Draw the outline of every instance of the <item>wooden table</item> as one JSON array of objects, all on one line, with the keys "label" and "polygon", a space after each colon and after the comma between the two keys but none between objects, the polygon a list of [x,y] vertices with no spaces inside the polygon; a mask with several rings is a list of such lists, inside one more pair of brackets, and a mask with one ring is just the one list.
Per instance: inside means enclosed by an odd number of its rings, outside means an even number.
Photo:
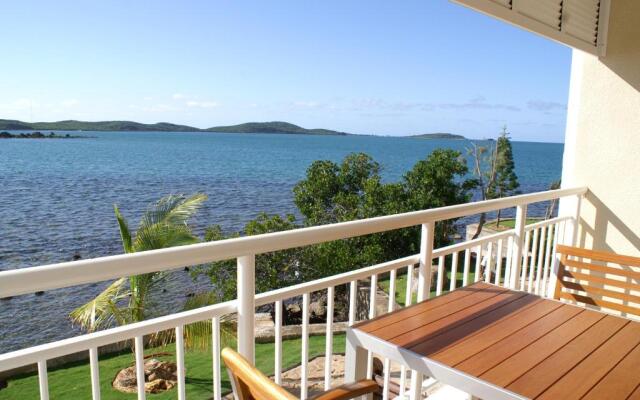
[{"label": "wooden table", "polygon": [[366,374],[367,350],[450,385],[482,399],[640,399],[640,323],[596,311],[485,283],[477,283],[449,293],[353,326],[347,333],[346,379],[353,380]]}]

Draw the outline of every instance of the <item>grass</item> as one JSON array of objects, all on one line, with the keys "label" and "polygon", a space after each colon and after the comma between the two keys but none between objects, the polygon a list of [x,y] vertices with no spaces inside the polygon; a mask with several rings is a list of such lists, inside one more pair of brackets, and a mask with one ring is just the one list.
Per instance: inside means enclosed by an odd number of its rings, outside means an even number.
[{"label": "grass", "polygon": [[[397,303],[402,306],[405,305],[407,281],[407,273],[405,272],[402,274],[397,274],[396,279],[395,298]],[[390,280],[388,275],[387,275],[379,280],[379,285],[385,292],[389,293]],[[447,278],[443,285],[443,293],[447,293],[449,290],[449,284],[451,277],[451,272],[446,270]],[[463,282],[463,272],[457,272],[456,277],[456,287],[461,287]],[[469,283],[474,282],[475,276],[475,272],[470,270],[469,277]],[[413,305],[417,300],[417,294],[414,290],[412,301]],[[430,293],[430,297],[436,297],[436,291],[434,290]]]},{"label": "grass", "polygon": [[[496,221],[487,222],[484,226],[494,230],[503,231],[515,228],[515,219],[501,219],[499,227],[496,227]],[[528,218],[526,221],[526,225],[535,223],[540,222],[540,218]]]},{"label": "grass", "polygon": [[[50,399],[91,399],[90,371],[88,362],[79,362],[48,370]],[[187,397],[194,399],[210,399],[212,395],[212,358],[211,351],[187,351],[185,355],[186,377],[185,381]],[[111,383],[119,370],[134,364],[134,358],[132,352],[124,352],[116,355],[102,356],[100,360],[100,372],[101,400],[135,400],[138,395],[121,393],[112,388]],[[39,398],[38,374],[28,374],[9,379],[7,388],[0,390],[0,400],[34,399]],[[256,367],[270,376],[274,371],[274,343],[256,343]],[[301,357],[301,339],[283,340],[283,370],[299,365]],[[325,354],[325,336],[311,336],[309,342],[309,358]],[[173,344],[166,347],[147,349],[145,355],[158,353],[171,355],[160,355],[155,358],[167,361],[175,361],[175,348]],[[160,400],[177,398],[176,388],[160,394],[147,394],[147,399]],[[345,334],[336,334],[334,338],[334,353],[342,353],[345,347]],[[225,393],[231,390],[226,369],[222,369],[222,389]]]}]

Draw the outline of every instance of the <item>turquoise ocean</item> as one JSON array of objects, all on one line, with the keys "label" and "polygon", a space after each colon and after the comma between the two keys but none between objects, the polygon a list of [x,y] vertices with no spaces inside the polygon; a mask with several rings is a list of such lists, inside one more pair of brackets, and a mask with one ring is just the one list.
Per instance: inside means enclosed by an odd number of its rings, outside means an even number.
[{"label": "turquoise ocean", "polygon": [[[225,230],[237,230],[260,212],[279,213],[295,213],[291,189],[305,174],[305,170],[314,160],[326,159],[338,162],[350,152],[366,152],[381,164],[383,179],[395,182],[419,160],[428,156],[434,149],[444,147],[464,151],[470,142],[462,140],[430,140],[410,138],[363,136],[309,136],[305,135],[144,132],[72,132],[87,139],[44,139],[40,140],[4,139],[0,143],[0,271],[72,260],[74,256],[88,258],[122,253],[122,248],[112,206],[117,204],[133,228],[149,204],[167,194],[203,192],[210,196],[206,205],[192,222],[199,235],[207,225],[220,224]],[[0,347],[4,352],[71,336],[77,332],[66,317],[68,311],[85,302],[106,286],[105,282],[45,292],[41,296],[29,295],[0,300]],[[516,169],[523,193],[545,190],[561,175],[563,144],[539,143],[513,141]],[[193,282],[186,271],[173,273],[167,284],[166,303],[165,312],[177,310],[187,294],[206,288],[207,282]],[[541,214],[545,208],[541,205],[531,210],[531,214]]]}]

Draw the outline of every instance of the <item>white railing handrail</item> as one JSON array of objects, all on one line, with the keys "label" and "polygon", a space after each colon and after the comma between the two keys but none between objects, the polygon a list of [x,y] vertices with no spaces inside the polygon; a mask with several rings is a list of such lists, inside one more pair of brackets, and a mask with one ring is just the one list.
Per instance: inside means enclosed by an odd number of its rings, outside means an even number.
[{"label": "white railing handrail", "polygon": [[196,309],[176,313],[143,321],[86,334],[6,353],[0,355],[0,372],[35,363],[42,360],[46,360],[115,343],[132,339],[136,337],[152,334],[160,331],[172,329],[179,326],[223,316],[235,312],[237,308],[237,299]]},{"label": "white railing handrail", "polygon": [[0,272],[0,298],[101,281],[140,274],[168,270],[188,266],[287,249],[398,229],[517,206],[575,195],[583,195],[589,190],[585,187],[577,187],[521,195],[497,199],[372,218],[244,237],[128,254],[124,254],[6,271]]}]

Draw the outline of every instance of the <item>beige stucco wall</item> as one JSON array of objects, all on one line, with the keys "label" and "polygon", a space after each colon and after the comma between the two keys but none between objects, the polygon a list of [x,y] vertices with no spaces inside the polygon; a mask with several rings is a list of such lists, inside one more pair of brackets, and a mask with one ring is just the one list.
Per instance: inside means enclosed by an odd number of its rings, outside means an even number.
[{"label": "beige stucco wall", "polygon": [[[640,0],[611,0],[606,56],[599,58],[574,50],[573,55],[563,170],[563,187],[588,186],[590,191],[582,205],[578,245],[632,255],[640,255]],[[568,212],[568,201],[562,201],[561,212]]]}]

